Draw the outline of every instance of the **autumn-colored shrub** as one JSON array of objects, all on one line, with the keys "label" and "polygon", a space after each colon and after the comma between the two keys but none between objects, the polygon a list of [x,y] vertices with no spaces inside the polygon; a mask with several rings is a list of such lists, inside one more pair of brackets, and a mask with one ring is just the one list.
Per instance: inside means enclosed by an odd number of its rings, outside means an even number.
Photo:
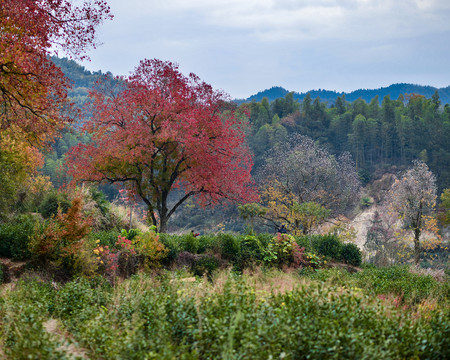
[{"label": "autumn-colored shrub", "polygon": [[83,245],[84,240],[91,230],[90,225],[90,219],[83,216],[82,211],[82,203],[81,198],[77,197],[72,200],[72,205],[64,215],[60,209],[57,215],[49,220],[43,225],[41,230],[37,230],[30,242],[30,252],[34,255],[44,264],[50,262],[72,273],[75,271],[82,271],[83,265],[77,263],[77,257]]},{"label": "autumn-colored shrub", "polygon": [[143,264],[146,269],[157,267],[159,267],[166,256],[168,252],[164,244],[160,242],[159,238],[159,234],[152,230],[144,233],[136,236],[134,241],[134,245],[136,250],[143,258]]}]

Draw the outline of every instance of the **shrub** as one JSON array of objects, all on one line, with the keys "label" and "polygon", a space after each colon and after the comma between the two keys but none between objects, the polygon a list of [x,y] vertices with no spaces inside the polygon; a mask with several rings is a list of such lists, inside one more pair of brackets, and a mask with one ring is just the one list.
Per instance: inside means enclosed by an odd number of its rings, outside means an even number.
[{"label": "shrub", "polygon": [[189,233],[190,234],[185,234],[180,236],[179,238],[183,251],[185,251],[190,252],[195,254],[198,253],[200,242],[199,243],[199,238]]},{"label": "shrub", "polygon": [[[35,233],[30,243],[30,251],[44,264],[51,263],[67,271],[71,274],[83,268],[82,264],[77,264],[77,257],[83,245],[83,241],[90,231],[90,219],[84,218],[81,211],[82,207],[82,203],[81,198],[77,197],[71,202],[73,203],[65,215],[60,210],[56,217],[49,220],[43,227],[42,231]],[[78,268],[75,268],[76,263]]]},{"label": "shrub", "polygon": [[360,287],[365,287],[375,294],[393,294],[401,297],[413,303],[417,303],[432,295],[436,297],[438,300],[447,299],[450,297],[448,282],[441,284],[429,275],[425,276],[420,275],[409,272],[409,266],[390,266],[392,267],[382,268],[370,267],[361,272],[356,273],[355,277]]},{"label": "shrub", "polygon": [[215,257],[209,254],[201,255],[201,256],[194,260],[192,267],[192,271],[195,276],[202,276],[206,275],[209,281],[212,281],[213,272],[219,268],[220,264],[219,260]]},{"label": "shrub", "polygon": [[198,242],[198,254],[202,254],[206,252],[219,253],[221,252],[221,242],[219,236],[218,236],[211,234],[207,234],[205,235],[197,236]]},{"label": "shrub", "polygon": [[149,231],[137,236],[134,241],[135,247],[138,253],[143,256],[144,267],[148,269],[155,267],[159,267],[166,256],[168,251],[164,245],[159,240],[159,234],[153,231]]},{"label": "shrub", "polygon": [[355,266],[360,266],[362,262],[362,255],[360,250],[357,245],[356,245],[352,243],[348,243],[343,245],[341,253],[342,259],[348,264]]},{"label": "shrub", "polygon": [[0,255],[3,256],[12,258],[16,260],[22,260],[30,257],[29,247],[30,239],[34,234],[36,222],[37,220],[30,215],[20,215],[9,223],[1,224],[0,227]]},{"label": "shrub", "polygon": [[71,205],[71,203],[66,192],[50,191],[45,197],[42,203],[39,207],[39,211],[45,219],[50,218],[57,215],[59,210],[63,213],[63,214],[67,212]]},{"label": "shrub", "polygon": [[133,229],[133,228],[128,231],[126,229],[122,229],[121,231],[121,235],[129,240],[133,240],[138,236],[142,235],[142,231],[138,229]]},{"label": "shrub", "polygon": [[296,237],[296,241],[299,246],[305,248],[305,251],[310,252],[318,252],[318,247],[320,243],[324,236],[325,235],[310,234],[309,235],[305,235]]},{"label": "shrub", "polygon": [[241,239],[240,246],[240,255],[238,260],[236,264],[238,270],[242,270],[245,268],[252,268],[262,260],[263,249],[260,242],[257,237],[250,235],[246,235]]},{"label": "shrub", "polygon": [[115,246],[118,237],[121,233],[120,231],[116,230],[102,230],[104,231],[91,232],[88,236],[89,241],[94,241],[98,240],[98,244],[102,246],[107,246],[111,248]]},{"label": "shrub", "polygon": [[337,260],[341,259],[342,246],[341,242],[336,235],[329,234],[322,237],[319,241],[317,248],[319,255],[329,257]]},{"label": "shrub", "polygon": [[168,252],[167,253],[165,258],[163,262],[163,264],[168,265],[172,264],[177,258],[179,253],[183,251],[182,245],[179,240],[179,237],[175,235],[170,235],[165,233],[161,233],[160,235],[159,233],[161,243],[165,246]]},{"label": "shrub", "polygon": [[233,262],[237,260],[239,258],[240,254],[240,244],[237,237],[233,236],[234,235],[228,234],[223,233],[218,235],[221,251],[220,249],[221,256],[225,259]]},{"label": "shrub", "polygon": [[282,234],[278,233],[276,236],[272,237],[271,241],[263,249],[263,259],[266,264],[275,265],[281,267],[284,265],[290,265],[293,261],[293,244],[295,243],[295,239],[291,236],[287,234]]}]

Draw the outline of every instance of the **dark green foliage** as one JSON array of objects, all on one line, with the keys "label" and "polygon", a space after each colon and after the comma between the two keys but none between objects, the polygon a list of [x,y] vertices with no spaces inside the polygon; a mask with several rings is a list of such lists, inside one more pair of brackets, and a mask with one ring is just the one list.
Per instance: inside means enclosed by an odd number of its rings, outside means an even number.
[{"label": "dark green foliage", "polygon": [[205,275],[207,276],[208,280],[212,281],[212,277],[214,272],[219,268],[220,264],[219,260],[215,257],[211,255],[206,254],[201,256],[195,260],[192,267],[192,271],[195,276],[199,276],[201,277]]},{"label": "dark green foliage", "polygon": [[39,211],[42,215],[46,219],[56,215],[58,212],[60,208],[62,213],[66,213],[70,207],[71,203],[66,193],[56,191],[52,191],[47,194],[42,203],[39,207]]},{"label": "dark green foliage", "polygon": [[256,236],[247,235],[242,237],[240,243],[240,255],[237,261],[236,265],[238,270],[242,270],[245,268],[251,268],[262,260],[263,253],[263,249],[261,244],[259,240]]},{"label": "dark green foliage", "polygon": [[168,251],[167,255],[163,263],[166,265],[169,265],[175,261],[179,254],[179,253],[183,251],[183,248],[178,236],[163,233],[161,234],[160,235],[160,239],[161,243],[165,246]]},{"label": "dark green foliage", "polygon": [[200,243],[199,238],[189,233],[190,234],[181,235],[179,238],[180,243],[183,250],[192,253],[197,254],[198,252]]},{"label": "dark green foliage", "polygon": [[142,235],[142,232],[138,229],[130,229],[128,232],[126,229],[122,229],[120,235],[128,239],[129,240],[133,240],[136,236],[141,235]]},{"label": "dark green foliage", "polygon": [[37,220],[30,215],[21,215],[6,223],[0,224],[0,255],[18,260],[29,258],[30,254],[28,247],[30,241],[30,237],[34,234]]},{"label": "dark green foliage", "polygon": [[117,230],[102,230],[104,231],[92,232],[88,235],[88,237],[91,241],[100,240],[99,245],[103,246],[107,246],[110,248],[114,248],[117,241],[119,235],[121,235],[121,232]]},{"label": "dark green foliage", "polygon": [[360,266],[362,262],[362,255],[360,250],[358,246],[354,244],[350,243],[347,243],[342,246],[341,256],[343,261],[347,263],[348,264],[355,266]]},{"label": "dark green foliage", "polygon": [[321,237],[321,239],[317,240],[315,246],[317,250],[319,255],[325,256],[337,260],[341,259],[342,246],[343,246],[341,242],[337,236],[329,234],[331,235],[326,235]]},{"label": "dark green foliage", "polygon": [[60,289],[55,297],[53,313],[60,318],[68,320],[70,324],[76,321],[88,320],[91,317],[95,317],[96,313],[111,300],[112,289],[108,282],[100,277],[91,280],[80,278],[66,284]]},{"label": "dark green foliage", "polygon": [[237,237],[230,234],[219,234],[218,236],[221,246],[221,254],[224,259],[234,262],[235,261],[239,258],[240,254],[240,244]]},{"label": "dark green foliage", "polygon": [[0,285],[4,282],[4,278],[3,265],[4,264],[0,263]]}]

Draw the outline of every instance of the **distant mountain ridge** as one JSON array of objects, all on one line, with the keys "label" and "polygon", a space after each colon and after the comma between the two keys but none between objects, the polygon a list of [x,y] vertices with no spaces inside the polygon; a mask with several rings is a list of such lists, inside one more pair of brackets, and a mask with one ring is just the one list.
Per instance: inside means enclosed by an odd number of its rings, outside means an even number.
[{"label": "distant mountain ridge", "polygon": [[[299,93],[294,91],[294,99],[301,101],[303,101],[304,97],[309,93],[312,99],[319,97],[321,101],[326,102],[330,105],[334,104],[337,98],[344,95],[347,101],[352,102],[360,98],[369,103],[375,96],[379,97],[380,103],[386,95],[389,95],[391,99],[395,100],[402,94],[418,94],[430,98],[437,89],[442,104],[450,104],[450,86],[443,88],[438,88],[430,86],[425,86],[413,84],[402,83],[398,83],[376,89],[361,89],[350,92],[339,92],[322,89]],[[272,87],[249,97],[246,99],[237,99],[236,102],[241,103],[255,101],[259,102],[265,97],[267,97],[269,101],[274,101],[275,99],[284,97],[289,91],[281,87]]]}]

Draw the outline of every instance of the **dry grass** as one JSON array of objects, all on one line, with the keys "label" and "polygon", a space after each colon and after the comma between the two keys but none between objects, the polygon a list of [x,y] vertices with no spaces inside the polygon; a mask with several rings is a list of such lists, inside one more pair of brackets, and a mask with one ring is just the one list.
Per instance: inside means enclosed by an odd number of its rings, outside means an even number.
[{"label": "dry grass", "polygon": [[423,276],[427,276],[428,275],[432,277],[437,281],[441,282],[445,282],[446,279],[446,275],[444,269],[435,269],[427,268],[429,269],[419,268],[414,266],[410,266],[409,272]]}]

